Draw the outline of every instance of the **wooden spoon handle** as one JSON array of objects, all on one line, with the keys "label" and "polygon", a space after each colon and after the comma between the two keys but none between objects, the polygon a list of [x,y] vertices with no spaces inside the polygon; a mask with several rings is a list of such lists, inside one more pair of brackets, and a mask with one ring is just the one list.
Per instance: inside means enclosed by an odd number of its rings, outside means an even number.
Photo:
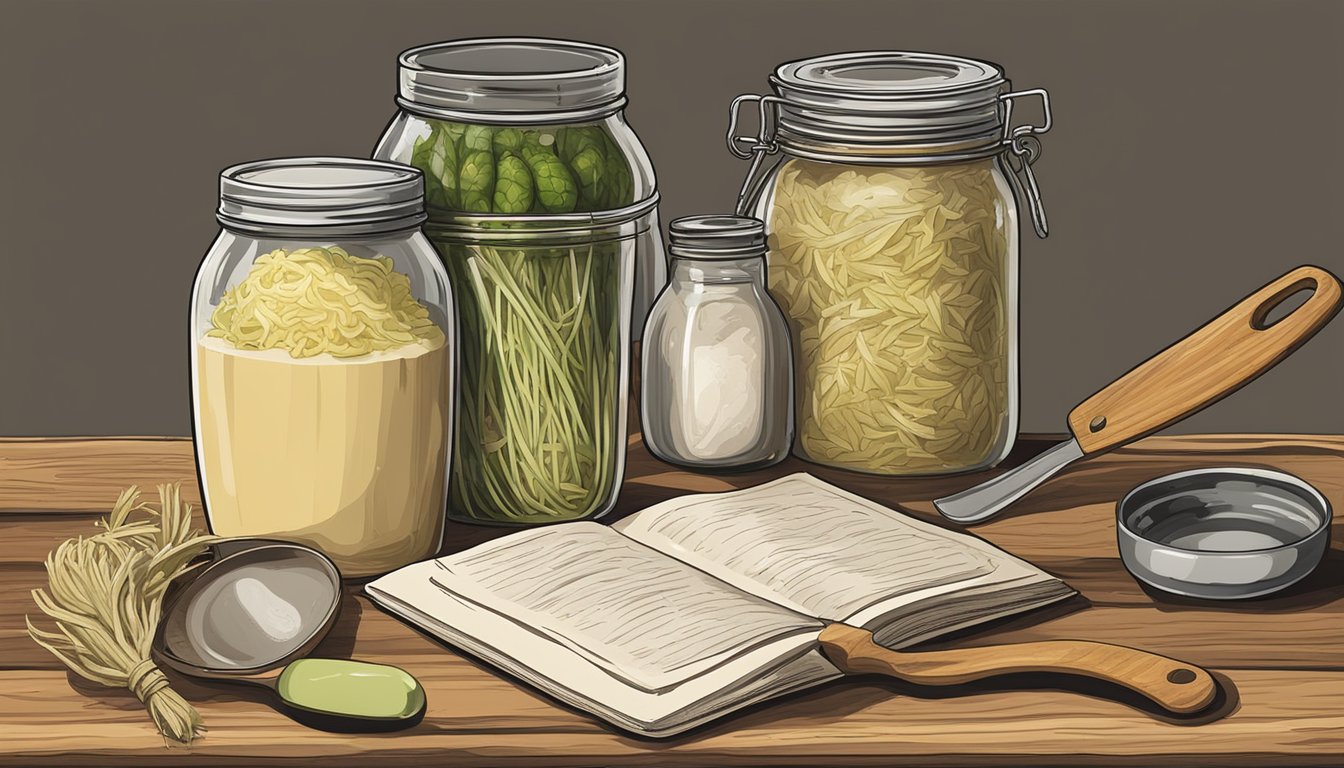
[{"label": "wooden spoon handle", "polygon": [[[1119,446],[1163,428],[1199,410],[1244,386],[1293,352],[1333,318],[1341,306],[1341,285],[1336,277],[1320,267],[1301,266],[1276,279],[1201,328],[1152,357],[1077,406],[1068,416],[1068,425],[1085,453],[1092,454]],[[1270,326],[1265,319],[1281,301],[1303,289],[1312,289],[1314,294],[1296,309]]]},{"label": "wooden spoon handle", "polygon": [[1108,681],[1140,693],[1171,713],[1184,714],[1200,711],[1214,700],[1217,686],[1208,672],[1199,667],[1129,647],[1084,641],[1060,640],[930,652],[902,653],[875,644],[869,631],[834,623],[823,630],[820,641],[828,659],[846,672],[888,675],[915,684],[937,686],[961,684],[998,675],[1027,672],[1063,673]]}]

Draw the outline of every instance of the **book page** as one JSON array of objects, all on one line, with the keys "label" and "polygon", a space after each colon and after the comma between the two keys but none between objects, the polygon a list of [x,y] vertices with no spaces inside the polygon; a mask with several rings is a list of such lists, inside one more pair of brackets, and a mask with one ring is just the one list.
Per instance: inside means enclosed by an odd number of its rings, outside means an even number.
[{"label": "book page", "polygon": [[440,560],[432,581],[449,593],[508,617],[526,630],[545,635],[637,688],[655,691],[683,682],[748,651],[781,638],[797,637],[800,648],[815,638],[821,623],[742,591],[596,523],[571,523],[514,534]]},{"label": "book page", "polygon": [[743,491],[686,496],[656,505],[615,524],[618,531],[782,606],[830,621],[842,621],[879,602],[985,576],[994,572],[997,562],[978,546],[967,546],[973,539],[926,524],[839,489],[803,472]]},{"label": "book page", "polygon": [[379,605],[441,639],[480,658],[572,706],[588,711],[622,728],[649,736],[669,736],[746,705],[842,676],[820,653],[811,640],[801,644],[795,639],[784,638],[737,657],[707,673],[662,691],[652,692],[628,685],[576,652],[540,634],[530,632],[508,618],[457,597],[435,585],[434,580],[442,570],[436,561],[427,561],[402,568],[367,585],[365,590]]}]

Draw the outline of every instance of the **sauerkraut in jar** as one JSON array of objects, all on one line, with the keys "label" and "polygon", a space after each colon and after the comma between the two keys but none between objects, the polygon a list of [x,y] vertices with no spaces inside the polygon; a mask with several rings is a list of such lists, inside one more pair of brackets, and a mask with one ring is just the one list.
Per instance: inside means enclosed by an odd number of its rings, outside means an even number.
[{"label": "sauerkraut in jar", "polygon": [[1016,220],[1005,181],[990,161],[931,167],[850,166],[793,158],[780,169],[769,204],[771,231],[770,291],[791,319],[796,358],[809,363],[799,380],[796,449],[812,461],[873,472],[946,471],[978,466],[1001,457],[1013,429],[1012,410],[1009,295],[1016,258]]},{"label": "sauerkraut in jar", "polygon": [[761,106],[761,135],[729,139],[734,153],[760,161],[779,150],[784,157],[758,180],[750,173],[739,202],[768,223],[770,291],[788,317],[794,354],[796,418],[795,455],[820,464],[885,475],[929,475],[971,471],[997,464],[1012,448],[1017,424],[1017,291],[1018,223],[1014,186],[1029,201],[1038,235],[1046,232],[1030,164],[1040,152],[1035,134],[1049,129],[1049,109],[1043,90],[1044,125],[1011,127],[1013,99],[1000,69],[985,62],[926,54],[876,52],[829,56],[782,65],[771,78],[776,96],[739,98],[733,109],[752,100]]}]

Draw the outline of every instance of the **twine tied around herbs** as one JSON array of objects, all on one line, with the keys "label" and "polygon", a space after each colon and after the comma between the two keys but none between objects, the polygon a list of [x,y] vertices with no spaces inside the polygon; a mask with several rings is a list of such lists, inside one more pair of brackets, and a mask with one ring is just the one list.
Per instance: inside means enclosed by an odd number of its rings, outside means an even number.
[{"label": "twine tied around herbs", "polygon": [[[166,675],[151,661],[151,645],[161,614],[163,596],[173,579],[195,567],[190,564],[217,538],[191,531],[192,507],[182,502],[180,485],[159,485],[159,508],[137,503],[140,491],[134,486],[122,492],[108,517],[95,523],[102,531],[63,542],[46,558],[49,587],[31,592],[39,609],[54,621],[55,631],[39,629],[25,616],[29,634],[76,674],[99,684],[130,689],[144,705],[160,733],[173,742],[189,744],[206,730],[198,712],[171,687]],[[143,512],[143,517],[131,521],[132,512]]]},{"label": "twine tied around herbs", "polygon": [[145,659],[134,666],[127,675],[128,682],[127,686],[141,702],[148,704],[152,698],[170,685],[164,673],[149,659]]}]

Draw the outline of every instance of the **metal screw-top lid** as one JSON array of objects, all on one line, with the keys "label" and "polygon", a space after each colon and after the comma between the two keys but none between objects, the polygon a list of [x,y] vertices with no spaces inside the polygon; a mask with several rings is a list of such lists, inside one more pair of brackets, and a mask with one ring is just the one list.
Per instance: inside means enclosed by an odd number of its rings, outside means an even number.
[{"label": "metal screw-top lid", "polygon": [[586,43],[540,38],[480,38],[433,44],[406,50],[399,58],[399,105],[411,111],[454,120],[518,124],[544,124],[596,119],[617,112],[624,104],[624,56],[615,49]]},{"label": "metal screw-top lid", "polygon": [[218,220],[227,228],[257,232],[304,230],[336,230],[348,234],[389,232],[415,228],[425,221],[423,175],[418,169],[394,163],[352,158],[310,157],[261,160],[233,166],[221,172]]},{"label": "metal screw-top lid", "polygon": [[669,252],[677,257],[700,259],[732,259],[764,255],[767,249],[764,223],[759,219],[745,216],[727,215],[700,215],[674,219],[669,226]]}]

